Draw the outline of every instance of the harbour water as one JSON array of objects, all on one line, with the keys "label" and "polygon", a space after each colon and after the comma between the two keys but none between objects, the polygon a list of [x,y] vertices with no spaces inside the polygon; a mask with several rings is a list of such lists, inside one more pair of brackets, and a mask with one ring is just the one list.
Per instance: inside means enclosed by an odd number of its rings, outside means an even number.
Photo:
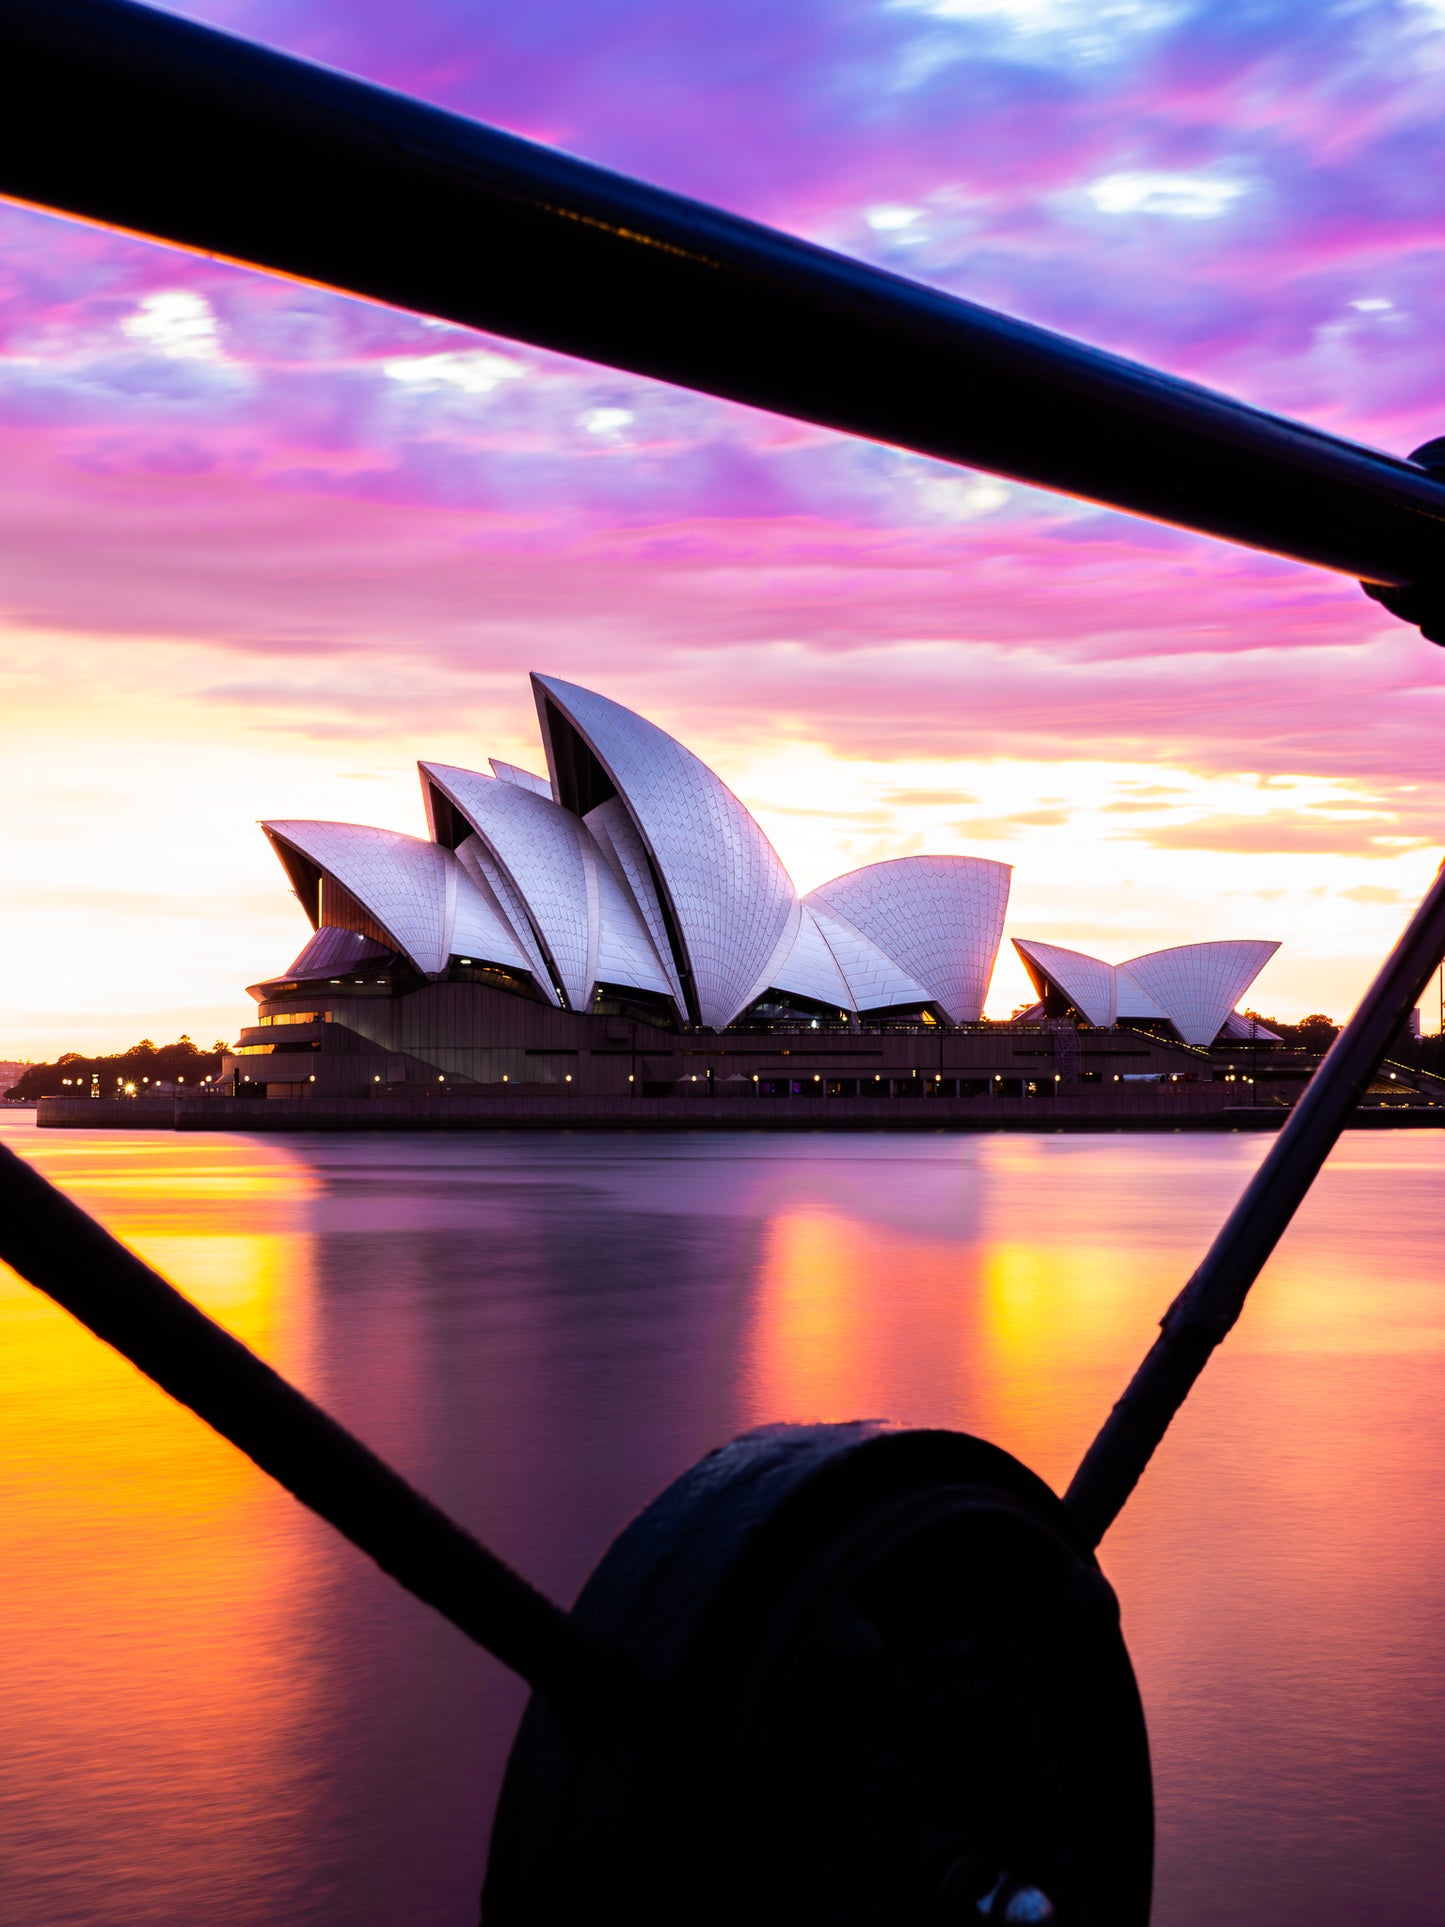
[{"label": "harbour water", "polygon": [[[1268,1146],[1258,1136],[1078,1137],[583,1135],[261,1138],[45,1132],[10,1112],[0,1132],[160,1269],[536,1580],[569,1598],[622,1520],[708,1446],[759,1421],[883,1415],[984,1433],[1060,1484],[1150,1339],[1154,1323]],[[10,1927],[471,1927],[492,1802],[522,1694],[517,1684],[53,1307],[0,1271],[0,1915]],[[1161,1813],[1158,1927],[1439,1927],[1445,1889],[1445,1132],[1348,1135],[1102,1555],[1118,1590],[1150,1720]]]}]

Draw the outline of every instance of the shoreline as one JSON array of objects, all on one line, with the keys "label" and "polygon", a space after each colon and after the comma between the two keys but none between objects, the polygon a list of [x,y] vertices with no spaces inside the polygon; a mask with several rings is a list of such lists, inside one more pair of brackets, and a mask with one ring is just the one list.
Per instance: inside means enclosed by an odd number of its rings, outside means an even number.
[{"label": "shoreline", "polygon": [[[217,1131],[257,1133],[298,1132],[564,1130],[733,1130],[1025,1132],[1043,1133],[1276,1131],[1291,1112],[1287,1105],[1239,1105],[1211,1101],[1212,1089],[1177,1089],[1117,1096],[1087,1091],[1029,1098],[715,1098],[639,1097],[623,1100],[563,1095],[403,1097],[393,1094],[373,1099],[45,1098],[38,1101],[36,1124],[40,1129]],[[1445,1104],[1361,1105],[1352,1117],[1349,1129],[1445,1128]]]}]

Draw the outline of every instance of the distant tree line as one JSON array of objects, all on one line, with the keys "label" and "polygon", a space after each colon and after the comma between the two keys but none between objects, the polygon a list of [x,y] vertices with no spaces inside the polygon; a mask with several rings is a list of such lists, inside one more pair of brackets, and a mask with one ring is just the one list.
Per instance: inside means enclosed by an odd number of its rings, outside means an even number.
[{"label": "distant tree line", "polygon": [[55,1062],[30,1065],[16,1084],[3,1094],[8,1098],[33,1100],[45,1096],[66,1096],[89,1091],[95,1078],[101,1095],[113,1096],[130,1083],[143,1092],[149,1084],[183,1082],[188,1088],[220,1074],[222,1053],[230,1047],[218,1039],[209,1051],[203,1051],[184,1033],[176,1042],[159,1046],[146,1038],[122,1053],[90,1057],[77,1052],[65,1052]]},{"label": "distant tree line", "polygon": [[1253,1020],[1263,1028],[1275,1033],[1288,1047],[1324,1052],[1338,1035],[1340,1027],[1333,1019],[1321,1013],[1314,1013],[1303,1018],[1296,1024],[1290,1024],[1247,1008],[1239,1014],[1247,1021]]}]

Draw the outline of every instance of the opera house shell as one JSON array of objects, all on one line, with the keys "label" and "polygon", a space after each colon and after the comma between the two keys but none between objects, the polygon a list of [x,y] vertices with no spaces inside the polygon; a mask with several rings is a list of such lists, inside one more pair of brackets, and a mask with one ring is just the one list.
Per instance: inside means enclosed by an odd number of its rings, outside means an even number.
[{"label": "opera house shell", "polygon": [[550,676],[534,675],[534,686],[548,773],[545,777],[493,760],[490,774],[433,763],[419,765],[431,840],[351,824],[277,820],[263,826],[317,932],[286,974],[292,981],[337,981],[356,966],[386,958],[429,983],[465,970],[502,989],[580,1014],[616,1007],[681,1027],[719,1031],[751,1016],[914,1012],[954,1025],[979,1020],[1003,931],[1012,870],[1005,864],[964,856],[909,857],[864,866],[801,897],[760,826],[714,772],[661,728],[604,696]]},{"label": "opera house shell", "polygon": [[1206,1048],[1220,1038],[1277,1040],[1275,1034],[1236,1016],[1235,1006],[1280,945],[1268,940],[1215,941],[1190,944],[1145,954],[1114,965],[1073,950],[1032,940],[1014,939],[1014,945],[1041,1001],[1035,1010],[1040,1017],[1075,1016],[1093,1027],[1112,1028],[1120,1022],[1167,1023],[1185,1044]]}]

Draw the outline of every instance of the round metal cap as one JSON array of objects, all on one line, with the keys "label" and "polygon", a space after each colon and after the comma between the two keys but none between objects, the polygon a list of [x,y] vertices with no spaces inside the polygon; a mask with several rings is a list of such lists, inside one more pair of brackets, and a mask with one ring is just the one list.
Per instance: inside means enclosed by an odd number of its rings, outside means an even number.
[{"label": "round metal cap", "polygon": [[574,1616],[631,1662],[645,1684],[631,1716],[566,1720],[540,1697],[529,1706],[511,1757],[496,1824],[482,1915],[488,1927],[677,1927],[897,1927],[897,1922],[1055,1921],[1062,1927],[1144,1927],[1149,1913],[1153,1809],[1144,1722],[1110,1587],[1070,1535],[1068,1515],[1048,1488],[1008,1454],[966,1435],[859,1425],[765,1428],[711,1454],[659,1497],[613,1544],[579,1599]]}]

